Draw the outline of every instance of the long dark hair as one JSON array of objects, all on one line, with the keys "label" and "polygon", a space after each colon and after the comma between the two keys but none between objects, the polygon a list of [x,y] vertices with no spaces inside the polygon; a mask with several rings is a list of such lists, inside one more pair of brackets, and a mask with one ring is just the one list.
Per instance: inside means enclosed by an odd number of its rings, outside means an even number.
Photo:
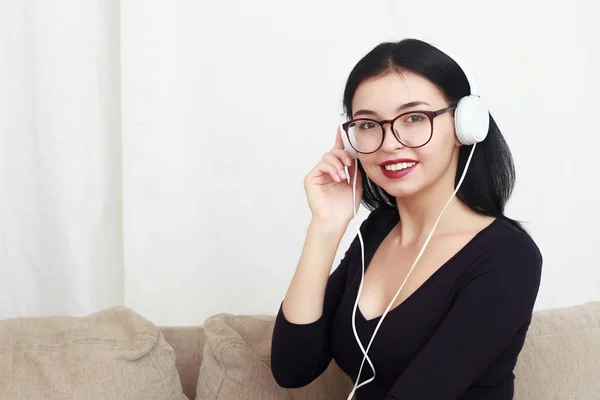
[{"label": "long dark hair", "polygon": [[[359,84],[367,78],[376,77],[391,71],[410,71],[424,77],[437,86],[444,94],[448,102],[452,103],[469,94],[471,89],[467,78],[458,64],[450,57],[432,45],[417,39],[405,39],[398,42],[385,42],[378,45],[364,56],[352,70],[347,80],[343,97],[344,112],[348,118],[352,119],[352,100]],[[505,206],[513,190],[515,179],[515,171],[511,152],[491,114],[488,136],[483,142],[478,143],[465,178],[456,196],[473,210],[481,214],[495,217],[504,216]],[[359,167],[362,178],[363,194],[362,203],[369,211],[380,207],[396,207],[396,199],[367,178],[364,169],[359,162]],[[472,147],[468,144],[460,147],[455,186],[460,178]],[[510,220],[520,228],[520,223]]]}]

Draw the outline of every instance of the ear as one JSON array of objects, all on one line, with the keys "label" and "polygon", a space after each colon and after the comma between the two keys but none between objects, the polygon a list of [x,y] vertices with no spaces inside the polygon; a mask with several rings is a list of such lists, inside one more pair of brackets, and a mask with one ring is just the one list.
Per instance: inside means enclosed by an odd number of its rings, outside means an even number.
[{"label": "ear", "polygon": [[456,132],[454,132],[455,147],[462,147],[463,144],[462,144],[458,138],[458,135],[457,137]]}]

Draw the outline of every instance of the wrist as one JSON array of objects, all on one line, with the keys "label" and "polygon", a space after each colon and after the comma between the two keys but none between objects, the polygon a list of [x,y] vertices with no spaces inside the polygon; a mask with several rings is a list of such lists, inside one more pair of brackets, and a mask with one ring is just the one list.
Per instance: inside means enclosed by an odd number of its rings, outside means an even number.
[{"label": "wrist", "polygon": [[310,222],[309,226],[309,230],[320,233],[325,234],[338,234],[343,235],[347,228],[351,220],[340,220],[322,219],[313,217]]}]

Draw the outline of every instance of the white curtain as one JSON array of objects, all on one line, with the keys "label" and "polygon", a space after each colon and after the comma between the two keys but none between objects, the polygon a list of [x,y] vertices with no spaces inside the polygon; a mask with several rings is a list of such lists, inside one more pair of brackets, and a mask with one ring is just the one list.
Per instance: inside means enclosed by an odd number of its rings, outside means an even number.
[{"label": "white curtain", "polygon": [[[515,194],[508,208],[509,216],[527,223],[545,257],[545,273],[537,307],[575,304],[600,297],[600,276],[595,249],[600,218],[596,155],[600,145],[594,118],[598,102],[600,55],[593,2],[582,1],[545,5],[543,19],[535,2],[495,8],[493,19],[480,0],[433,1],[427,18],[398,1],[367,2],[359,0],[285,2],[278,0],[235,1],[153,0],[0,0],[0,318],[56,314],[84,315],[114,305],[126,305],[159,325],[198,325],[216,313],[269,314],[276,312],[296,267],[309,217],[302,182],[309,168],[332,146],[341,110],[341,96],[350,68],[380,41],[418,36],[456,54],[474,75],[514,153],[518,178]],[[335,258],[340,259],[355,233],[353,226],[344,238]]]},{"label": "white curtain", "polygon": [[121,182],[119,4],[117,0],[65,0],[57,1],[1,0],[0,5],[0,318],[36,315],[61,314],[81,315],[124,302]]}]

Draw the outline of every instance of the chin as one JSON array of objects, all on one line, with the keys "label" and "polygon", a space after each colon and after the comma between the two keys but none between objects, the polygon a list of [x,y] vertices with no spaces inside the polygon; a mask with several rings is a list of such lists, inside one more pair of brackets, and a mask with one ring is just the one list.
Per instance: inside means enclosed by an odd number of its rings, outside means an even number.
[{"label": "chin", "polygon": [[371,168],[368,174],[370,179],[378,186],[391,196],[398,198],[409,197],[413,196],[419,192],[424,188],[423,181],[418,175],[418,170],[413,171],[407,175],[393,178],[391,178],[383,173],[379,166]]},{"label": "chin", "polygon": [[385,191],[387,193],[391,196],[398,198],[409,198],[414,196],[420,192],[422,188],[415,187],[411,185],[410,186],[404,185],[388,185],[388,187],[382,187]]},{"label": "chin", "polygon": [[411,197],[417,194],[423,190],[424,186],[420,183],[413,181],[406,180],[404,181],[401,180],[395,181],[383,177],[376,180],[370,179],[388,194],[396,198],[406,198]]}]

